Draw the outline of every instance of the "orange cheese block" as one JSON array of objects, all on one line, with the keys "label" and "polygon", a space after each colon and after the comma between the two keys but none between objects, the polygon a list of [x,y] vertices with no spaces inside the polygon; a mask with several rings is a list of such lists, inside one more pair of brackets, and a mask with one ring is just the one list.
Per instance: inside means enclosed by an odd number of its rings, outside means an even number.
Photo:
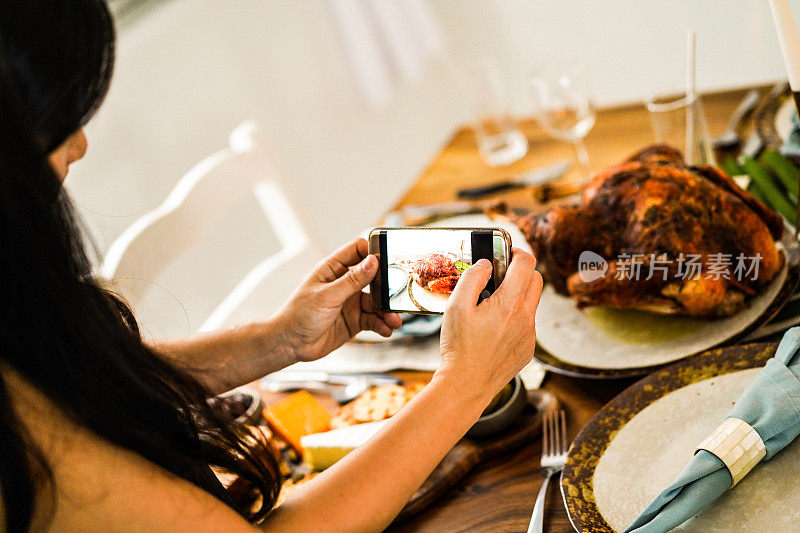
[{"label": "orange cheese block", "polygon": [[289,444],[299,453],[303,453],[300,438],[305,435],[327,431],[331,429],[331,413],[312,395],[306,391],[302,390],[292,394],[287,397],[268,406],[264,410],[264,417],[275,433]]}]

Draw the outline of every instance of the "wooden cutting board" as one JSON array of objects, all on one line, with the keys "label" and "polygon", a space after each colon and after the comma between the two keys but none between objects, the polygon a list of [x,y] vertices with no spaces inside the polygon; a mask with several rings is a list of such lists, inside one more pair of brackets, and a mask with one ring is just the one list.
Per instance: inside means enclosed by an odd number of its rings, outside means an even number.
[{"label": "wooden cutting board", "polygon": [[447,454],[405,506],[394,522],[399,522],[419,513],[458,483],[477,465],[523,447],[541,435],[542,414],[545,410],[555,408],[559,405],[554,395],[542,390],[528,391],[528,403],[519,420],[510,428],[499,434],[478,438],[464,438]]}]

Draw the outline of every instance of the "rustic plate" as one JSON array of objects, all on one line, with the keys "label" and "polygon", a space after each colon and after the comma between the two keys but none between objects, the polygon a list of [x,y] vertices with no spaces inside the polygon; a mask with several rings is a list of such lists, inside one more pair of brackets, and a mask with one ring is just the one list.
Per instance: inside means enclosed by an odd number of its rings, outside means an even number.
[{"label": "rustic plate", "polygon": [[[735,400],[774,352],[777,345],[769,343],[737,346],[715,349],[694,358],[679,362],[645,378],[626,389],[599,411],[582,430],[571,445],[561,480],[561,489],[570,520],[576,531],[609,532],[624,529],[658,493],[671,483],[692,455],[696,444],[720,423]],[[713,508],[680,527],[695,531],[729,531],[725,521],[750,519],[754,516],[770,516],[765,506],[787,506],[786,498],[774,498],[760,493],[782,490],[774,482],[777,469],[787,469],[787,461],[800,464],[796,457],[800,452],[799,444],[788,447],[796,450],[767,462],[714,504]],[[790,491],[793,499],[800,499],[800,491]]]},{"label": "rustic plate", "polygon": [[724,344],[732,344],[743,340],[774,317],[786,303],[800,282],[800,243],[793,237],[794,231],[787,228],[780,244],[787,260],[782,270],[765,290],[754,298],[749,307],[732,317],[710,320],[682,317],[660,316],[643,312],[593,308],[578,311],[572,299],[559,295],[546,285],[537,313],[537,341],[539,345],[535,357],[553,371],[573,376],[594,379],[613,379],[648,374],[676,361]]}]

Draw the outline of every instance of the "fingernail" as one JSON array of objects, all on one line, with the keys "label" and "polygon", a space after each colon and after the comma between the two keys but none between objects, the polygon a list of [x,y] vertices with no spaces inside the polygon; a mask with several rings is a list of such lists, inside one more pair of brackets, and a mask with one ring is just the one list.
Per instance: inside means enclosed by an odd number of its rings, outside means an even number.
[{"label": "fingernail", "polygon": [[476,263],[475,264],[483,268],[489,268],[492,266],[491,265],[490,261],[484,258],[482,258]]}]

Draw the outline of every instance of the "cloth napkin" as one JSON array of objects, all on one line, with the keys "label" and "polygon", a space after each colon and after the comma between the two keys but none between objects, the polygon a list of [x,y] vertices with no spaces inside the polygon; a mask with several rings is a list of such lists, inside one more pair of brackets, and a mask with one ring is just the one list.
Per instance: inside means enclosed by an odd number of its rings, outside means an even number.
[{"label": "cloth napkin", "polygon": [[[728,416],[745,421],[757,431],[766,446],[765,461],[770,459],[800,434],[800,327],[795,327],[786,332],[776,352],[735,404]],[[732,477],[722,461],[712,454],[700,449],[674,482],[653,501],[625,531],[640,533],[664,532],[676,527],[705,509],[732,486]]]},{"label": "cloth napkin", "polygon": [[792,121],[793,127],[788,138],[780,150],[781,154],[788,157],[800,157],[800,121],[798,121],[798,116],[796,112],[792,115]]}]

